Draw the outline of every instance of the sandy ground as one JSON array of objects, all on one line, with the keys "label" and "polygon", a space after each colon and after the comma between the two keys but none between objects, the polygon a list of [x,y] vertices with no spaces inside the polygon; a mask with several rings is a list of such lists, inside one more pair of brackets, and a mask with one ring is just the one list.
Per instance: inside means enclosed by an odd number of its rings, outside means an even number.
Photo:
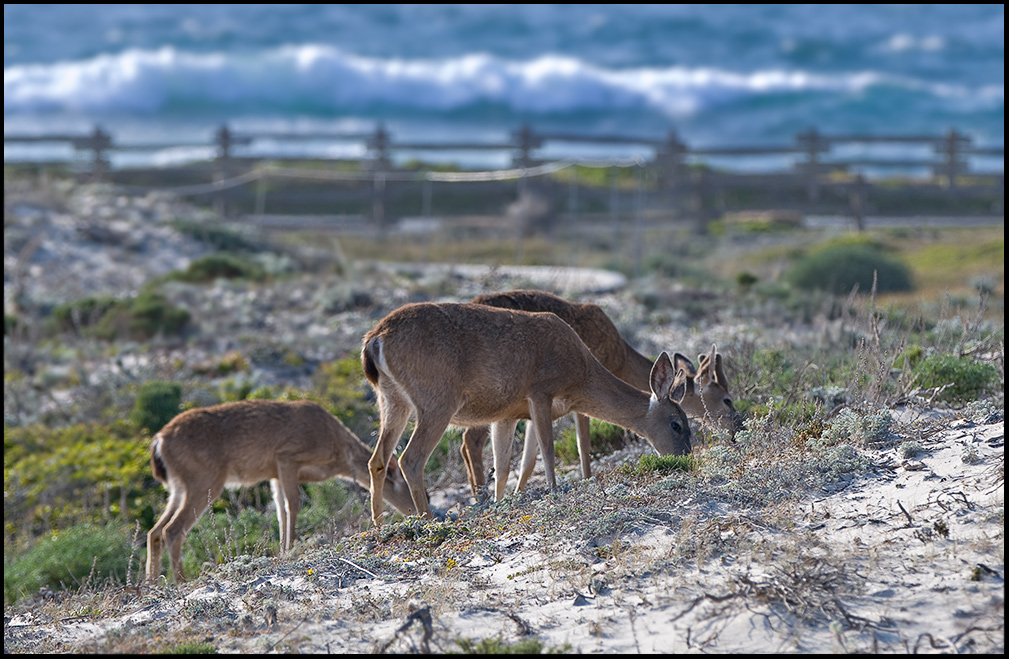
[{"label": "sandy ground", "polygon": [[[176,598],[164,598],[111,619],[46,624],[20,617],[5,623],[5,642],[47,636],[64,641],[69,648],[95,648],[107,634],[161,622],[175,627],[182,611],[197,606],[234,611],[241,634],[223,634],[213,640],[219,652],[458,652],[455,639],[499,638],[508,644],[535,636],[545,648],[582,653],[663,653],[674,652],[767,653],[871,652],[1002,653],[1004,649],[1004,421],[982,425],[951,416],[941,432],[921,435],[922,454],[903,459],[893,447],[874,453],[872,471],[834,492],[788,505],[780,511],[793,524],[764,526],[746,510],[699,500],[683,500],[683,511],[717,527],[718,536],[747,535],[746,551],[719,553],[708,563],[683,565],[672,559],[676,535],[661,521],[637,523],[620,536],[611,555],[590,557],[582,548],[540,543],[536,533],[499,537],[491,551],[475,553],[446,580],[419,559],[416,573],[378,574],[346,558],[313,558],[311,547],[296,548],[299,570],[259,570],[253,581],[228,578],[226,570],[185,585]],[[434,505],[451,503],[445,493]]]}]

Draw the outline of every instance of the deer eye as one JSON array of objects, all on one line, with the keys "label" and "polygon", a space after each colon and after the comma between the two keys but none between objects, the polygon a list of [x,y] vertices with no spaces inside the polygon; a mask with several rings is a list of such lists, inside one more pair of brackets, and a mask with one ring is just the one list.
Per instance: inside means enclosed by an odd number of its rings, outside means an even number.
[{"label": "deer eye", "polygon": [[680,422],[674,419],[670,419],[670,426],[673,431],[678,434],[683,432],[682,424],[681,426]]},{"label": "deer eye", "polygon": [[723,401],[724,404],[731,409],[733,408],[733,404],[731,398],[726,397]]}]

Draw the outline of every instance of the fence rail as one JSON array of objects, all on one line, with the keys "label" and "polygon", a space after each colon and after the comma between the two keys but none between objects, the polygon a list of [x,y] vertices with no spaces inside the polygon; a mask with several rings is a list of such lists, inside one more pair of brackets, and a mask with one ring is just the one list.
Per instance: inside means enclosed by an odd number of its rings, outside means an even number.
[{"label": "fence rail", "polygon": [[[640,185],[638,205],[664,204],[675,215],[705,220],[735,204],[746,209],[746,200],[727,201],[742,191],[766,187],[768,194],[748,202],[753,209],[777,205],[808,211],[839,210],[850,213],[858,225],[879,189],[866,174],[875,169],[925,170],[929,176],[905,180],[903,185],[953,199],[990,198],[989,214],[1004,213],[1004,166],[994,173],[981,173],[972,162],[976,158],[1004,158],[1004,147],[975,146],[970,136],[953,129],[942,135],[823,134],[814,128],[796,135],[792,144],[689,147],[673,131],[663,137],[604,135],[593,136],[537,131],[526,125],[511,133],[506,140],[494,142],[399,142],[381,124],[372,132],[257,132],[235,131],[223,124],[208,143],[120,143],[100,126],[84,134],[4,135],[5,144],[65,143],[86,156],[82,175],[95,179],[120,178],[131,170],[136,176],[143,168],[111,168],[110,154],[202,147],[214,149],[214,160],[177,169],[213,179],[174,187],[177,194],[212,195],[224,213],[239,188],[255,183],[255,210],[262,214],[265,197],[263,183],[271,180],[352,181],[372,198],[370,215],[375,222],[386,224],[390,186],[425,180],[423,210],[429,211],[432,182],[518,181],[520,197],[529,191],[529,181],[577,164],[593,166],[639,165],[646,172],[636,178]],[[249,153],[249,147],[265,142],[349,142],[361,144],[365,155],[357,159],[359,171],[311,171],[262,165],[295,160],[342,160],[349,159],[273,157]],[[395,167],[393,155],[421,151],[481,151],[510,153],[514,169],[481,173],[418,172]],[[636,158],[545,160],[541,151],[553,144],[616,145],[643,151]],[[880,156],[836,152],[839,147],[871,147],[877,145],[929,148],[930,154]],[[732,166],[741,159],[778,158],[792,156],[790,167],[772,166],[756,173]],[[567,189],[569,210],[577,211],[578,199],[589,200],[600,197],[582,189],[576,179]],[[710,159],[728,160],[730,164],[716,170],[703,166]],[[558,185],[553,185],[552,194],[557,196]],[[347,189],[333,192],[347,196]]]}]

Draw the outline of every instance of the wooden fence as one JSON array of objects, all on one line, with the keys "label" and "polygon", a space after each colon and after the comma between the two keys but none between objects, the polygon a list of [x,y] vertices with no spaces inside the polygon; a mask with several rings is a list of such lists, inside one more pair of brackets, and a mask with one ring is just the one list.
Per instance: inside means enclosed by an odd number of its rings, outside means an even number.
[{"label": "wooden fence", "polygon": [[[82,135],[4,135],[5,144],[67,143],[79,154],[85,154],[79,174],[93,179],[140,183],[157,179],[164,184],[166,171],[174,169],[188,185],[173,187],[179,194],[210,197],[224,214],[264,214],[267,194],[274,205],[285,197],[278,187],[261,185],[265,180],[339,181],[346,184],[313,191],[293,189],[288,196],[310,196],[318,207],[352,201],[371,224],[385,226],[407,213],[391,201],[411,194],[419,198],[414,215],[432,216],[432,186],[437,183],[464,183],[494,186],[515,185],[510,194],[520,199],[533,190],[549,199],[566,214],[591,215],[593,209],[613,205],[618,178],[614,173],[609,190],[579,182],[576,175],[563,184],[548,176],[574,164],[610,167],[637,165],[635,208],[663,209],[669,217],[707,221],[728,211],[788,209],[803,213],[849,214],[860,229],[866,213],[887,213],[887,194],[920,199],[924,207],[949,215],[1002,215],[1004,206],[1004,166],[993,173],[978,172],[971,162],[977,158],[1004,159],[1004,148],[978,148],[967,135],[952,129],[944,135],[830,135],[812,129],[796,135],[792,144],[691,148],[672,132],[660,139],[628,136],[590,136],[536,131],[525,125],[498,143],[413,143],[396,141],[381,124],[371,133],[237,132],[221,125],[211,143],[119,143],[101,127]],[[249,147],[263,139],[278,142],[357,142],[367,154],[351,168],[334,166],[308,170],[282,167],[299,158],[277,158],[249,155]],[[495,172],[444,174],[397,167],[395,155],[435,151],[480,151],[510,153],[514,169]],[[174,168],[145,169],[110,167],[110,154],[118,152],[148,152],[181,147],[212,147],[216,156],[211,161]],[[561,149],[566,145],[606,145],[635,150],[639,155],[631,159],[547,161],[541,154],[548,144]],[[928,151],[926,156],[890,158],[865,156],[845,158],[843,151],[882,145]],[[763,159],[787,160],[789,165],[745,171],[733,163]],[[925,171],[924,177],[880,177],[865,174],[874,170],[908,171]]]}]

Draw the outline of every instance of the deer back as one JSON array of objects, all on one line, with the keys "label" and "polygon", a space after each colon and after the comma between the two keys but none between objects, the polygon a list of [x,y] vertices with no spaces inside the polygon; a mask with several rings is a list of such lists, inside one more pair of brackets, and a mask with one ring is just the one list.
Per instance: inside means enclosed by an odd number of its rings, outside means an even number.
[{"label": "deer back", "polygon": [[452,421],[461,425],[479,425],[505,418],[524,418],[528,413],[527,396],[537,393],[559,394],[567,391],[573,383],[587,378],[594,359],[572,328],[552,313],[534,313],[496,308],[470,303],[413,303],[393,311],[365,336],[362,354],[363,365],[367,378],[379,388],[394,386],[408,397],[415,408],[449,406],[458,410]]},{"label": "deer back", "polygon": [[[621,376],[629,357],[628,350],[633,351],[622,337],[610,318],[598,305],[590,303],[575,303],[548,292],[536,290],[513,290],[499,293],[481,295],[474,298],[473,303],[502,308],[532,312],[549,312],[556,315],[573,328],[579,337],[598,361],[611,372]],[[642,390],[647,390],[651,361],[641,356],[646,363],[636,382],[620,377]]]},{"label": "deer back", "polygon": [[317,404],[309,401],[289,401],[247,400],[188,410],[177,416],[155,435],[152,447],[152,459],[155,475],[164,483],[168,477],[179,477],[185,480],[188,476],[204,474],[235,484],[250,484],[276,478],[278,460],[315,465],[332,470],[337,469],[345,460],[340,449],[343,430],[348,433],[338,420]]}]

